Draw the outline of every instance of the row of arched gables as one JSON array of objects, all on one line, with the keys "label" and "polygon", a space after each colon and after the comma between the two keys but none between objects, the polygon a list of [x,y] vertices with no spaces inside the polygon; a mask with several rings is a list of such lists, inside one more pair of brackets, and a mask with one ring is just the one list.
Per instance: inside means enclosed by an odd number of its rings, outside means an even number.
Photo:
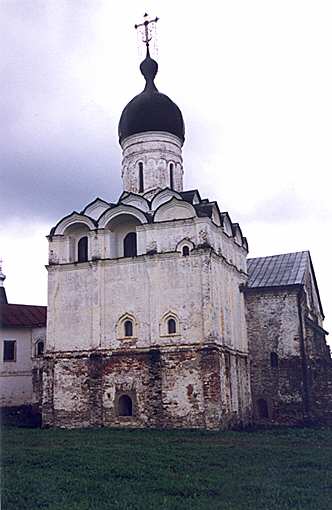
[{"label": "row of arched gables", "polygon": [[[98,198],[90,204],[80,213],[75,211],[62,219],[50,230],[50,239],[55,235],[65,235],[67,229],[75,224],[85,226],[88,230],[92,231],[100,229],[110,228],[113,220],[120,216],[127,216],[141,225],[149,223],[188,219],[192,219],[203,216],[209,217],[214,225],[221,228],[226,235],[234,239],[236,243],[248,250],[248,246],[246,238],[242,235],[242,231],[237,222],[233,224],[227,212],[221,213],[216,202],[202,201],[196,191],[196,203],[190,203],[184,200],[181,195],[167,188],[158,193],[154,200],[156,208],[153,213],[150,209],[151,204],[142,196],[131,193],[126,193],[120,197],[118,204],[110,204]],[[82,241],[82,245],[87,241]]]}]

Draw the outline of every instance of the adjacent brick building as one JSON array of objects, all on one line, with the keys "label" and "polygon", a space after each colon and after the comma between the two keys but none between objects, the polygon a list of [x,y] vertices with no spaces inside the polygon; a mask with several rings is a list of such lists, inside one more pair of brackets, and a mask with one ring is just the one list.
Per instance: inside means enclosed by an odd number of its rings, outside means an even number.
[{"label": "adjacent brick building", "polygon": [[312,262],[308,251],[252,259],[248,259],[248,282],[245,288],[249,347],[251,363],[251,387],[255,422],[291,423],[306,422],[330,422],[332,417],[332,368],[330,352],[325,339],[326,331],[322,328],[324,316]]}]

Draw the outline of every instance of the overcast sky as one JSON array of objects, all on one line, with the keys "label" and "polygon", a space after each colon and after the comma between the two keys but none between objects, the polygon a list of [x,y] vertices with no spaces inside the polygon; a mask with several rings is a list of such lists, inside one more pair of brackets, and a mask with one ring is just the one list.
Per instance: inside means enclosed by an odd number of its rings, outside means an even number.
[{"label": "overcast sky", "polygon": [[221,210],[228,210],[233,221],[239,223],[249,242],[250,256],[261,256],[310,249],[326,317],[325,327],[332,330],[332,309],[330,265],[332,214],[331,189],[332,141],[332,5],[330,0],[245,0],[192,2],[123,0],[0,0],[1,121],[0,125],[1,175],[0,189],[1,233],[0,255],[6,277],[6,290],[11,303],[46,304],[47,275],[44,266],[47,262],[47,243],[45,236],[58,220],[73,210],[80,210],[97,196],[115,202],[121,191],[121,153],[117,137],[117,125],[122,109],[131,98],[142,90],[144,82],[138,68],[140,60],[134,24],[140,22],[145,11],[160,18],[158,25],[158,72],[156,83],[160,91],[170,96],[182,110],[186,126],[186,141],[184,147],[185,189],[198,188],[202,197],[218,200]]}]

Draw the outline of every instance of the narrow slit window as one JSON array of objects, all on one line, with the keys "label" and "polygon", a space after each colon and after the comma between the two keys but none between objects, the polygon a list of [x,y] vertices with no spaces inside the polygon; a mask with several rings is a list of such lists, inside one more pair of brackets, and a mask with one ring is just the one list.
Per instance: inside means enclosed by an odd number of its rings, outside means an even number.
[{"label": "narrow slit window", "polygon": [[139,167],[139,191],[141,194],[144,190],[144,182],[143,167],[143,163],[141,162],[140,161],[138,165]]},{"label": "narrow slit window", "polygon": [[42,341],[38,341],[36,345],[36,355],[38,356],[42,356],[44,352],[44,342]]},{"label": "narrow slit window", "polygon": [[175,164],[171,163],[169,168],[170,176],[170,189],[174,190],[174,165]]},{"label": "narrow slit window", "polygon": [[131,320],[126,320],[124,324],[124,332],[126,337],[132,337],[133,335],[133,324]]},{"label": "narrow slit window", "polygon": [[176,332],[176,323],[175,319],[171,318],[169,320],[168,318],[167,324],[168,330],[168,334],[175,334]]},{"label": "narrow slit window", "polygon": [[78,243],[78,262],[86,262],[88,259],[88,238],[89,237],[85,236],[81,238]]},{"label": "narrow slit window", "polygon": [[278,366],[278,354],[275,352],[271,352],[270,355],[270,364],[272,368],[277,368]]}]

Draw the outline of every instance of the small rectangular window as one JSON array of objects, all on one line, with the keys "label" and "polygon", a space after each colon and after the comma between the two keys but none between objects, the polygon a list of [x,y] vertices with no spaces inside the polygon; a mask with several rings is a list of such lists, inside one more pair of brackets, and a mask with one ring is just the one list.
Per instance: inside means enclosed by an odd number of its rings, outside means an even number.
[{"label": "small rectangular window", "polygon": [[3,360],[4,362],[9,361],[16,361],[16,341],[6,340],[4,341],[3,352]]}]

